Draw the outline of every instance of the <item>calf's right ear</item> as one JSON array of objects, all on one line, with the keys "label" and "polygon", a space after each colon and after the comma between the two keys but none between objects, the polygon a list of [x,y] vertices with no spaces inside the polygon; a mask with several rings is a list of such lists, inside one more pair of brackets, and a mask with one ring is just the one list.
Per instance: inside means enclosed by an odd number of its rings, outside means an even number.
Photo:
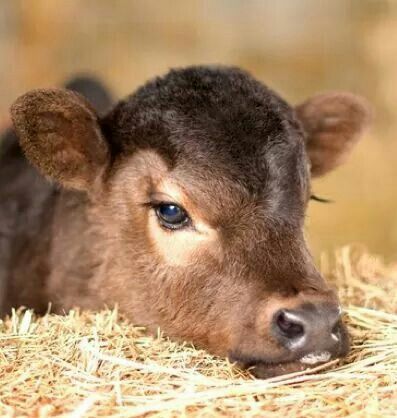
[{"label": "calf's right ear", "polygon": [[101,132],[96,113],[89,103],[80,95],[74,92],[62,89],[40,89],[29,92],[18,98],[11,108],[12,120],[22,148],[26,156],[38,169],[42,174],[58,182],[68,188],[83,190],[88,190],[96,178],[101,174],[109,159],[109,153],[108,146]]}]

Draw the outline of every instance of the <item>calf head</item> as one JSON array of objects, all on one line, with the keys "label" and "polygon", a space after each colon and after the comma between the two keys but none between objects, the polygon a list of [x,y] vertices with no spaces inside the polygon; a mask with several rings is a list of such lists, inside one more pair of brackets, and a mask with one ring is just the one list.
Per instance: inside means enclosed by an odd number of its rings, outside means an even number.
[{"label": "calf head", "polygon": [[305,242],[303,231],[304,216],[310,196],[310,178],[324,174],[342,162],[366,126],[370,113],[365,100],[348,93],[332,93],[316,96],[294,109],[267,87],[239,69],[219,67],[193,67],[169,72],[164,78],[157,78],[117,105],[105,117],[98,117],[91,106],[80,95],[61,89],[39,90],[30,92],[18,99],[12,108],[13,121],[27,158],[44,174],[67,188],[79,189],[89,197],[91,218],[101,231],[102,258],[100,271],[91,284],[93,295],[109,305],[115,303],[136,322],[154,329],[159,326],[171,337],[190,341],[220,355],[225,355],[245,366],[252,366],[257,375],[266,376],[297,370],[345,354],[348,349],[348,340],[337,298],[315,267]]}]

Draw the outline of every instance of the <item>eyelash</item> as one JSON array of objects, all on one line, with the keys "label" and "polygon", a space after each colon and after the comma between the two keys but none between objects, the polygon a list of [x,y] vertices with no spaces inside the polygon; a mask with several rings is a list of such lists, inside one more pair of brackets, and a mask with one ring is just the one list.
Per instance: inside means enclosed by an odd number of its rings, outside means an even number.
[{"label": "eyelash", "polygon": [[174,205],[178,206],[182,209],[187,213],[184,208],[180,205],[175,203],[176,202],[168,201],[156,200],[152,200],[147,202],[142,203],[142,206],[147,207],[154,209],[155,209],[162,205]]},{"label": "eyelash", "polygon": [[311,194],[310,196],[310,200],[313,200],[320,203],[333,203],[333,201],[331,200],[319,197],[317,195]]}]

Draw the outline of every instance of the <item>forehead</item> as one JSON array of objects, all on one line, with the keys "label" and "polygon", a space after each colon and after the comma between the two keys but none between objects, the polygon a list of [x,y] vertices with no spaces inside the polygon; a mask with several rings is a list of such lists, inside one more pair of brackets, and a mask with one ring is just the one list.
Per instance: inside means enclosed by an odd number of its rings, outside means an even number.
[{"label": "forehead", "polygon": [[298,123],[290,106],[272,91],[243,71],[234,68],[208,67],[193,67],[188,69],[172,71],[164,77],[153,80],[117,106],[105,122],[112,140],[123,152],[132,152],[144,148],[154,149],[170,163],[178,177],[191,178],[191,184],[207,186],[207,194],[215,190],[218,183],[231,185],[225,189],[257,195],[273,193],[286,194],[301,193],[307,181],[306,159],[303,137]]},{"label": "forehead", "polygon": [[163,181],[159,183],[159,190],[163,191],[187,208],[197,209],[200,215],[208,220],[216,221],[248,215],[264,217],[275,220],[300,223],[304,212],[309,191],[308,178],[303,167],[297,166],[299,159],[295,158],[288,167],[281,167],[271,161],[264,165],[263,173],[259,173],[254,170],[249,174],[244,170],[228,170],[224,167],[219,168],[216,160],[213,165],[211,158],[204,164],[199,164],[191,160],[178,162],[166,175]]}]

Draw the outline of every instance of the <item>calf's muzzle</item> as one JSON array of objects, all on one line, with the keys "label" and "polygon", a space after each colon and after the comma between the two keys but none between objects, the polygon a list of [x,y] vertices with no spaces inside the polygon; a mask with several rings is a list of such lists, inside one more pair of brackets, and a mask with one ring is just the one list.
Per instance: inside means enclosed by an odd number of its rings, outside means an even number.
[{"label": "calf's muzzle", "polygon": [[[254,375],[261,378],[267,378],[287,373],[300,371],[320,365],[334,359],[345,357],[349,350],[349,340],[347,330],[342,318],[342,314],[339,302],[334,292],[325,288],[321,290],[302,291],[293,296],[285,297],[274,294],[263,301],[258,307],[254,327],[248,329],[244,339],[240,341],[238,349],[229,353],[230,359],[244,368],[249,368]],[[254,328],[257,339],[251,332]]]},{"label": "calf's muzzle", "polygon": [[334,357],[345,354],[348,344],[346,334],[343,327],[341,319],[341,312],[338,305],[323,303],[305,303],[293,309],[278,309],[273,316],[271,326],[271,332],[274,337],[292,356],[300,358],[301,363],[306,364],[313,364],[326,361]]}]

